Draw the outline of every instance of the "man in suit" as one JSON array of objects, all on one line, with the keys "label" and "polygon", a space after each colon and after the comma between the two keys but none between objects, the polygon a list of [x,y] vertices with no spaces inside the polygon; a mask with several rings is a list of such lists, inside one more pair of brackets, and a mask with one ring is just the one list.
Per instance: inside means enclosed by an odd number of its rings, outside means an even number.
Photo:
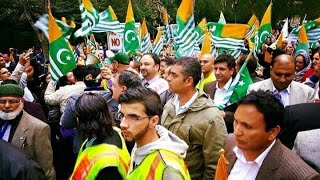
[{"label": "man in suit", "polygon": [[[205,85],[203,89],[205,93],[209,94],[211,98],[217,106],[222,105],[222,104],[227,105],[224,99],[231,84],[233,79],[233,76],[235,72],[236,63],[234,58],[230,55],[226,54],[222,54],[218,56],[214,62],[214,71],[216,79],[216,81],[214,81]],[[233,132],[233,115],[234,113],[230,111],[220,111],[225,121],[228,132],[229,133]]]},{"label": "man in suit", "polygon": [[272,92],[274,96],[281,100],[282,104],[285,106],[303,103],[309,103],[314,101],[314,90],[308,86],[298,82],[292,81],[295,76],[295,63],[293,57],[285,54],[277,56],[271,63],[271,68],[270,72],[271,78],[250,85],[248,89],[248,93],[254,90],[256,91],[260,89],[263,90],[268,90]]},{"label": "man in suit", "polygon": [[320,172],[320,160],[319,162],[320,156],[320,150],[319,152],[320,146],[320,128],[311,130],[305,131],[303,131],[299,132],[295,140],[293,150],[295,152],[308,164],[312,167],[319,172]]},{"label": "man in suit", "polygon": [[283,124],[281,132],[279,136],[279,138],[284,145],[290,149],[292,149],[297,135],[300,131],[305,131],[320,128],[320,113],[319,108],[320,110],[320,104],[316,103],[304,103],[302,104],[291,105],[286,107],[285,106],[285,111]]},{"label": "man in suit", "polygon": [[31,158],[37,162],[44,171],[47,179],[55,179],[55,173],[52,162],[53,162],[52,150],[50,140],[50,130],[49,126],[40,120],[30,115],[23,110],[23,102],[22,98],[24,93],[22,89],[18,85],[12,84],[0,85],[0,138],[24,150]]},{"label": "man in suit", "polygon": [[284,108],[281,102],[269,92],[258,90],[260,91],[252,91],[250,94],[239,100],[237,109],[234,115],[234,133],[228,136],[225,144],[226,158],[229,162],[227,169],[228,169],[228,180],[239,179],[288,179],[292,180],[309,179],[319,179],[320,175],[315,170],[310,167],[298,156],[282,144],[277,138],[284,115]]}]

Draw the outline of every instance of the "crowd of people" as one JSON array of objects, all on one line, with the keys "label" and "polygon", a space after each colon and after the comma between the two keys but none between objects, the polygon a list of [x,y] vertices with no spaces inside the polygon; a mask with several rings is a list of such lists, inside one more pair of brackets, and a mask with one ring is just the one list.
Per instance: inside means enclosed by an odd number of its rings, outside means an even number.
[{"label": "crowd of people", "polygon": [[[278,49],[270,48],[277,35],[275,31],[275,37],[268,38],[257,58],[245,51],[236,59],[228,54],[220,54],[216,57],[211,54],[203,54],[192,57],[175,58],[171,47],[166,47],[161,56],[151,53],[137,53],[138,58],[126,54],[105,49],[100,55],[97,61],[89,60],[85,45],[77,49],[78,56],[76,68],[62,77],[57,82],[53,82],[41,48],[31,49],[21,53],[12,48],[0,53],[0,179],[164,179],[217,179],[216,172],[221,149],[225,150],[225,156],[228,161],[227,168],[228,179],[297,179],[320,179],[320,154],[318,150],[320,146],[320,125],[319,120],[320,99],[319,81],[320,75],[320,49],[312,49],[307,53],[293,54],[295,44],[284,40],[282,48]],[[230,87],[242,65],[248,58],[247,67],[253,83],[248,88],[247,95],[234,104],[224,100]],[[271,59],[267,58],[266,53],[271,54]],[[220,109],[221,104],[226,108]]]}]

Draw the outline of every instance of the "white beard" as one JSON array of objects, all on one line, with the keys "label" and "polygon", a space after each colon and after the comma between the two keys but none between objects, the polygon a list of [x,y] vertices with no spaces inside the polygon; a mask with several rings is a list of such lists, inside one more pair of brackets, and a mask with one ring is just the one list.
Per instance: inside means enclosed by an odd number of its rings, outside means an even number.
[{"label": "white beard", "polygon": [[21,101],[19,106],[15,111],[7,113],[0,110],[0,118],[3,120],[12,120],[16,118],[21,112],[23,109],[23,102],[22,104]]}]

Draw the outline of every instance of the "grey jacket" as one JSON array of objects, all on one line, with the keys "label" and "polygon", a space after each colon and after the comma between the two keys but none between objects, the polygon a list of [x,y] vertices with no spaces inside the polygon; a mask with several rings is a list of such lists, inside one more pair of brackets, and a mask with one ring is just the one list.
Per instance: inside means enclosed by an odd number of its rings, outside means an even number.
[{"label": "grey jacket", "polygon": [[219,151],[223,146],[227,132],[225,123],[221,114],[212,101],[203,91],[199,90],[198,96],[186,112],[175,116],[175,108],[173,104],[174,96],[165,105],[161,120],[161,124],[180,138],[186,142],[189,147],[187,151],[187,155],[185,159],[190,175],[192,179],[213,179],[215,174],[216,167],[219,156]]}]

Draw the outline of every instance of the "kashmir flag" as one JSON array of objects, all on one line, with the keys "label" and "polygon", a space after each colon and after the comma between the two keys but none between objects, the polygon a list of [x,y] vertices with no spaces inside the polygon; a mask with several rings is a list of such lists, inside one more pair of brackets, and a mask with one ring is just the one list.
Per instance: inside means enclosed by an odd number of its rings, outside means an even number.
[{"label": "kashmir flag", "polygon": [[301,53],[309,54],[308,51],[309,51],[309,47],[307,34],[304,26],[303,25],[300,29],[298,39],[298,43],[295,49],[295,56],[299,55]]},{"label": "kashmir flag", "polygon": [[220,12],[220,16],[218,21],[219,22],[217,23],[226,24],[226,20],[222,11]]},{"label": "kashmir flag", "polygon": [[92,5],[90,0],[82,0],[82,4],[79,6],[81,13],[81,18],[82,24],[80,29],[79,29],[74,33],[75,37],[84,36],[91,34],[92,31],[96,25],[99,21],[99,16],[98,12]]},{"label": "kashmir flag", "polygon": [[196,36],[194,32],[195,25],[194,18],[194,0],[182,0],[177,12],[176,19],[177,24],[177,28],[175,31],[176,36],[175,37],[175,47],[177,47],[176,52],[176,57],[187,56],[191,57],[194,53],[194,49],[196,41],[195,40],[195,36]]},{"label": "kashmir flag", "polygon": [[162,32],[159,27],[158,32],[156,38],[154,41],[154,45],[152,51],[154,53],[158,55],[160,55],[160,53],[163,48],[163,43]]},{"label": "kashmir flag", "polygon": [[206,26],[207,23],[206,18],[203,18],[201,22],[196,26],[194,31],[195,35],[195,39],[197,43],[198,42],[200,45],[201,43],[202,42],[207,29]]},{"label": "kashmir flag", "polygon": [[[320,40],[320,17],[316,19],[308,22],[304,24],[304,27],[307,33],[309,44],[310,47],[319,40]],[[298,35],[300,30],[302,26],[293,29],[289,35],[288,40],[289,41],[297,41]]]},{"label": "kashmir flag", "polygon": [[172,37],[173,37],[170,25],[169,24],[168,14],[166,9],[164,10],[163,11],[163,19],[165,27],[165,33],[164,31],[166,41],[169,42]]},{"label": "kashmir flag", "polygon": [[97,58],[99,58],[96,46],[96,42],[93,34],[90,34],[92,35],[86,37],[87,55],[88,54],[90,54]]},{"label": "kashmir flag", "polygon": [[257,17],[256,17],[254,13],[247,24],[250,26],[250,27],[248,32],[246,36],[246,39],[250,40],[253,36],[254,38],[254,35],[258,29],[259,27],[259,21]]},{"label": "kashmir flag", "polygon": [[127,12],[125,25],[124,30],[123,43],[123,47],[122,49],[124,53],[129,54],[134,53],[140,49],[139,38],[135,28],[135,23],[133,11],[132,7],[131,0],[129,0]]},{"label": "kashmir flag", "polygon": [[[75,25],[74,21],[70,21],[70,23],[68,26],[66,18],[62,17],[61,20],[55,20],[63,34],[64,37],[66,37],[66,39],[69,39],[71,34],[74,29],[76,25]],[[39,19],[34,25],[36,27],[42,31],[47,38],[48,38],[49,20],[48,14],[43,14]]]},{"label": "kashmir flag", "polygon": [[141,43],[141,53],[148,53],[151,49],[152,47],[150,39],[150,34],[148,32],[147,26],[145,18],[144,18],[142,22],[140,35]]},{"label": "kashmir flag", "polygon": [[100,13],[99,14],[99,20],[95,27],[93,27],[92,32],[100,33],[103,32],[110,32],[119,33],[123,33],[123,30],[118,20],[116,15],[113,10],[111,6],[109,6],[108,9]]},{"label": "kashmir flag", "polygon": [[213,53],[212,52],[211,41],[211,34],[209,30],[208,29],[205,33],[203,40],[201,51],[200,55],[209,54]]},{"label": "kashmir flag", "polygon": [[284,37],[283,39],[284,34],[285,33],[281,32],[277,40],[276,48],[278,49],[282,49],[282,44]]},{"label": "kashmir flag", "polygon": [[48,10],[49,24],[49,51],[50,67],[51,79],[56,82],[59,78],[66,74],[76,67],[76,61],[72,51],[71,46],[67,40],[65,38],[62,33],[51,12],[51,8],[49,6]]},{"label": "kashmir flag", "polygon": [[211,36],[214,46],[218,49],[220,53],[227,51],[233,56],[234,56],[236,59],[239,54],[240,56],[241,51],[246,49],[244,45],[244,39],[248,31],[249,27],[248,25],[242,24],[224,24],[209,22],[207,25],[209,28],[211,32]]},{"label": "kashmir flag", "polygon": [[218,160],[217,167],[215,174],[215,180],[227,180],[227,166],[229,163],[227,159],[225,158],[224,153],[224,149],[219,150],[220,156]]},{"label": "kashmir flag", "polygon": [[271,24],[271,12],[272,2],[268,7],[262,19],[260,27],[256,33],[255,36],[254,44],[255,42],[254,52],[255,54],[259,54],[261,51],[262,46],[265,42],[268,36],[269,37],[271,34],[272,29]]}]

